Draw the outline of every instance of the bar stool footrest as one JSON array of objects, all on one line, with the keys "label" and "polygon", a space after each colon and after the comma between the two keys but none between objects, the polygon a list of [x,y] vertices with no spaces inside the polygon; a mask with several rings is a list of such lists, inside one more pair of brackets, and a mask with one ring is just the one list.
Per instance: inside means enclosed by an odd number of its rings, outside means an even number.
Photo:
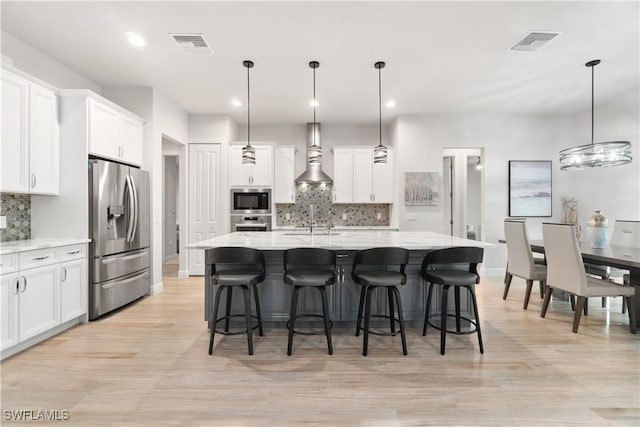
[{"label": "bar stool footrest", "polygon": [[[224,316],[217,319],[214,324],[215,332],[216,334],[229,335],[236,335],[245,334],[247,331],[246,327],[242,329],[232,330],[228,331],[221,330],[217,328],[217,323],[223,320],[240,317],[244,318],[245,314],[240,313],[235,315]],[[251,318],[258,321],[258,315],[251,315]],[[259,328],[259,324],[252,327],[252,330]]]},{"label": "bar stool footrest", "polygon": [[[463,316],[459,316],[459,319],[464,320],[468,322],[473,325],[473,329],[466,331],[460,331],[445,329],[445,332],[457,335],[465,335],[477,333],[478,330],[477,325],[477,320],[473,320]],[[427,321],[428,324],[435,329],[441,331],[441,327],[437,324],[432,323],[430,319],[433,317],[430,317]],[[451,317],[456,318],[456,314],[447,314],[447,317]],[[441,317],[439,315],[432,318],[434,319],[438,319]]]},{"label": "bar stool footrest", "polygon": [[[375,330],[370,328],[369,330],[369,334],[381,336],[396,336],[399,331],[395,332],[383,332],[379,330]],[[391,320],[391,316],[379,314],[374,314],[376,315],[370,315],[370,318],[379,318],[387,320]],[[396,324],[400,325],[400,321],[399,319],[394,317],[393,319]],[[360,324],[358,324],[358,328],[359,330],[364,332],[364,327]],[[364,319],[361,320],[364,321]]]},{"label": "bar stool footrest", "polygon": [[[294,334],[305,335],[325,335],[324,327],[323,329],[294,329],[293,332]],[[295,316],[296,324],[299,320],[306,321],[310,321],[312,317],[314,319],[318,318],[324,321],[324,316],[319,314],[303,314]],[[333,322],[329,318],[329,329],[333,329]],[[291,330],[290,323],[290,319],[286,323],[287,330]]]}]

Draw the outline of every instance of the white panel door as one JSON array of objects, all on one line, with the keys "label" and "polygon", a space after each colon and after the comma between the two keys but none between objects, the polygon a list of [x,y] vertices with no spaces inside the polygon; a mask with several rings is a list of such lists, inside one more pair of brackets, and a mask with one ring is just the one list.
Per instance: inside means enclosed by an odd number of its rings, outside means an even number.
[{"label": "white panel door", "polygon": [[[189,188],[188,192],[189,204],[189,244],[216,237],[221,231],[220,206],[221,202],[222,188],[220,169],[220,144],[189,144]],[[189,260],[189,275],[204,275],[204,250],[189,250],[188,256]]]},{"label": "white panel door", "polygon": [[334,174],[333,179],[334,203],[353,203],[353,151],[350,149],[344,149],[334,148]]},{"label": "white panel door", "polygon": [[60,309],[61,323],[74,319],[86,313],[88,280],[86,269],[87,261],[84,259],[65,262],[60,265]]},{"label": "white panel door", "polygon": [[29,163],[30,177],[29,175],[30,193],[41,194],[57,194],[59,185],[59,162],[57,97],[55,92],[32,84],[30,88],[29,117],[29,144],[30,150]]},{"label": "white panel door", "polygon": [[378,203],[394,203],[394,159],[393,150],[388,147],[387,156],[387,164],[373,164],[372,168],[373,170],[373,202]]},{"label": "white panel door", "polygon": [[117,113],[111,109],[91,99],[89,105],[89,153],[102,157],[111,159],[120,160],[122,156],[122,148],[119,142],[119,118]]},{"label": "white panel door", "polygon": [[60,305],[59,294],[59,263],[27,270],[19,272],[21,277],[19,300],[19,335],[21,341],[28,339],[59,324],[60,315],[59,310]]},{"label": "white panel door", "polygon": [[29,82],[23,79],[3,71],[2,75],[1,98],[1,123],[0,166],[0,190],[4,192],[25,192],[29,191],[28,168],[29,155],[28,144],[28,112]]},{"label": "white panel door", "polygon": [[12,346],[19,342],[18,315],[18,304],[19,300],[18,291],[18,273],[0,275],[0,317],[1,339],[0,346],[2,350]]},{"label": "white panel door", "polygon": [[295,203],[295,186],[294,167],[295,147],[278,147],[275,152],[275,183],[274,187],[275,193],[274,199],[275,203],[279,203],[288,204]]},{"label": "white panel door", "polygon": [[353,203],[369,203],[373,202],[373,154],[372,149],[366,148],[360,149],[353,149]]},{"label": "white panel door", "polygon": [[122,160],[130,164],[141,165],[142,161],[143,124],[136,120],[123,116],[119,116],[120,130],[120,140],[122,148]]}]

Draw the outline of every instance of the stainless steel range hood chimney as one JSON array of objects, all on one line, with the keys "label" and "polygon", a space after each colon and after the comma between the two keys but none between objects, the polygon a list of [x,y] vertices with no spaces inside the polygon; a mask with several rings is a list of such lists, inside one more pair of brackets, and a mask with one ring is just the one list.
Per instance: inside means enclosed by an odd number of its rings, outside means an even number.
[{"label": "stainless steel range hood chimney", "polygon": [[[310,164],[305,152],[306,164],[306,170],[294,181],[298,183],[317,184],[321,183],[330,184],[332,183],[332,178],[322,171],[322,164]],[[307,142],[309,146],[316,145],[321,147],[321,130],[320,123],[307,123]]]}]

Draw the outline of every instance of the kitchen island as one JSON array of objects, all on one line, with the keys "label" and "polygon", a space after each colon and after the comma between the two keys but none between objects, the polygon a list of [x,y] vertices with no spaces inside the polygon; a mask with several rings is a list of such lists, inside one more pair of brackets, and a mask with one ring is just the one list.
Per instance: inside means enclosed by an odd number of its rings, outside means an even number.
[{"label": "kitchen island", "polygon": [[[396,231],[337,231],[329,234],[327,230],[316,233],[279,231],[269,232],[236,232],[188,245],[189,250],[203,250],[208,248],[230,246],[255,248],[265,252],[266,268],[266,280],[258,286],[263,321],[283,324],[289,317],[291,288],[283,283],[283,251],[291,248],[308,247],[315,247],[335,250],[338,258],[335,285],[328,287],[329,310],[332,320],[341,326],[352,326],[357,317],[360,287],[351,280],[351,268],[354,254],[359,250],[375,247],[398,246],[410,251],[409,263],[406,268],[407,285],[400,287],[404,317],[407,322],[424,320],[426,300],[426,290],[423,282],[419,275],[422,260],[427,252],[431,250],[459,246],[488,248],[496,245],[483,242],[430,232]],[[299,304],[299,311],[307,313],[320,311],[320,305],[316,293],[307,292],[302,294]],[[211,322],[215,286],[211,283],[210,278],[205,277],[205,299],[204,303],[205,321]],[[387,297],[381,293],[374,296],[372,310],[382,313],[387,311]],[[243,312],[242,302],[234,296],[233,312]],[[463,298],[461,302],[463,311],[470,312],[470,302]],[[433,297],[434,314],[439,311],[438,296],[437,292]]]}]

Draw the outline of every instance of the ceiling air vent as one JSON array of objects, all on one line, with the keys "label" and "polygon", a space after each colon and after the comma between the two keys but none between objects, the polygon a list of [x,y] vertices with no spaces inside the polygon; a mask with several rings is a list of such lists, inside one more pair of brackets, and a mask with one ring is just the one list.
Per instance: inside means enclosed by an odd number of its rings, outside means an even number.
[{"label": "ceiling air vent", "polygon": [[170,35],[178,45],[183,52],[188,53],[213,53],[203,35],[204,34],[170,34]]},{"label": "ceiling air vent", "polygon": [[510,50],[523,51],[536,51],[541,47],[560,34],[561,33],[555,32],[546,32],[534,31],[527,34],[514,45]]}]

